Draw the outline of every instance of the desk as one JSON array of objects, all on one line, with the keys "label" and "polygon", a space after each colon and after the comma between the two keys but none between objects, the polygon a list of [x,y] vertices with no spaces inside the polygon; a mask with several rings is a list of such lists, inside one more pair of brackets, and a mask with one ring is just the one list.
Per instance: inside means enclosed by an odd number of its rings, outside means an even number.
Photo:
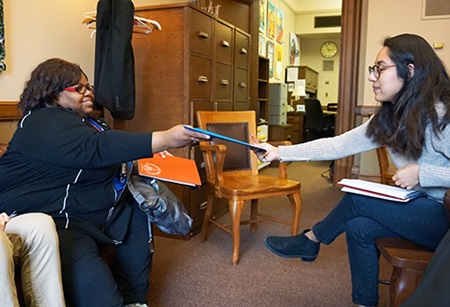
[{"label": "desk", "polygon": [[333,111],[323,110],[323,114],[326,115],[331,115],[335,116],[337,115],[337,111]]},{"label": "desk", "polygon": [[302,143],[304,140],[304,120],[305,112],[288,112],[287,115],[287,123],[293,125],[293,128],[291,138],[291,142],[294,144]]}]

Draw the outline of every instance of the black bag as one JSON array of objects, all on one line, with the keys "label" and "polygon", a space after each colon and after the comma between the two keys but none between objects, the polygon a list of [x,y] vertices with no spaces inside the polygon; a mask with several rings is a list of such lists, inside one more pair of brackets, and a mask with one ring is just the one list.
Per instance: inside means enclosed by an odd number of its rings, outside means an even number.
[{"label": "black bag", "polygon": [[128,181],[128,188],[141,210],[147,213],[149,220],[157,226],[162,232],[169,234],[179,234],[184,235],[188,234],[192,226],[193,219],[188,214],[183,204],[167,186],[153,178],[144,177],[133,173]]}]

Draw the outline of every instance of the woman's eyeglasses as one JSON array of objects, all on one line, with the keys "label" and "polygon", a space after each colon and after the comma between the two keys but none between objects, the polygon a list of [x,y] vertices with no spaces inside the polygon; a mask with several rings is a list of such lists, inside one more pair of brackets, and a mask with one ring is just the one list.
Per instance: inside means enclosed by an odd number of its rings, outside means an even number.
[{"label": "woman's eyeglasses", "polygon": [[397,66],[395,64],[393,65],[381,66],[377,64],[376,64],[372,66],[369,66],[368,69],[369,75],[373,73],[374,77],[378,80],[380,78],[381,72],[389,68]]},{"label": "woman's eyeglasses", "polygon": [[85,94],[87,90],[93,92],[94,88],[94,87],[88,84],[87,85],[79,84],[80,85],[68,87],[64,88],[64,91],[67,91],[76,92],[83,95]]}]

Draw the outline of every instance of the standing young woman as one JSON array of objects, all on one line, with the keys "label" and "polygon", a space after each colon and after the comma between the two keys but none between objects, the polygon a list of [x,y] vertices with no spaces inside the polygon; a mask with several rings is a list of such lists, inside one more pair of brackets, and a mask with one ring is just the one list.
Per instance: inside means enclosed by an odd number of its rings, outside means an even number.
[{"label": "standing young woman", "polygon": [[404,204],[347,193],[331,212],[321,221],[297,236],[285,237],[272,236],[265,239],[265,243],[269,250],[282,257],[289,258],[297,257],[305,261],[314,261],[318,255],[320,244],[330,244],[345,231],[352,278],[352,295],[354,303],[361,306],[376,306],[378,302],[378,289],[379,257],[374,241],[381,237],[403,237],[427,248],[435,249],[449,228],[448,222],[443,205],[444,192],[450,187],[450,79],[445,67],[431,47],[422,37],[411,34],[403,34],[385,39],[373,66],[369,66],[369,80],[372,84],[375,99],[381,103],[381,107],[370,120],[358,127],[339,136],[291,146],[283,146],[276,148],[268,144],[260,144],[267,149],[266,154],[258,154],[262,161],[282,160],[287,161],[333,160],[375,149],[381,146],[387,147],[398,170],[393,179],[399,187],[424,191],[427,195]]}]

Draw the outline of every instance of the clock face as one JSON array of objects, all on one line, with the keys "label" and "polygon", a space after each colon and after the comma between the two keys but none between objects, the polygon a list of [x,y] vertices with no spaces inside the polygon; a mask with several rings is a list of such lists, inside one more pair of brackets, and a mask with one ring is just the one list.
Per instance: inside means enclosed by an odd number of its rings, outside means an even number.
[{"label": "clock face", "polygon": [[320,50],[321,54],[324,58],[330,58],[334,57],[337,53],[338,50],[337,46],[334,42],[328,41],[324,43],[323,43]]}]

